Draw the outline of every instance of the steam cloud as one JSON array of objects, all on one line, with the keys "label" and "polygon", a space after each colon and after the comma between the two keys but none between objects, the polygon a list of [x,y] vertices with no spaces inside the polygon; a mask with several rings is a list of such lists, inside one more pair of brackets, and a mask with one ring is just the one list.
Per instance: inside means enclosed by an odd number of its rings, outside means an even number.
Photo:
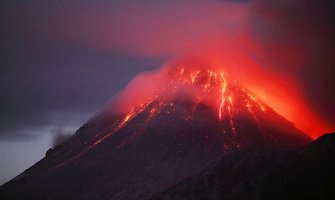
[{"label": "steam cloud", "polygon": [[69,131],[59,128],[57,129],[55,129],[52,131],[54,136],[53,137],[52,143],[52,147],[55,147],[66,141],[72,136],[73,132],[73,130],[67,130]]}]

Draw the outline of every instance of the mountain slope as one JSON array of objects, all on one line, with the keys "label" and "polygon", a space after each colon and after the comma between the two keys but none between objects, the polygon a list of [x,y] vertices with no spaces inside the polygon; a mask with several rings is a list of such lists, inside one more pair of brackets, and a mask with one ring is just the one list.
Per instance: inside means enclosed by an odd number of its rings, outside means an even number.
[{"label": "mountain slope", "polygon": [[229,154],[215,162],[198,174],[189,177],[178,184],[152,198],[152,200],[161,199],[163,200],[172,199],[176,200],[181,199],[187,200],[206,199],[212,200],[221,199],[311,199],[335,199],[335,133],[325,135],[308,145],[294,150],[286,151],[275,149],[269,146],[263,146]]},{"label": "mountain slope", "polygon": [[100,115],[91,120],[78,130],[76,134],[66,142],[53,150],[48,151],[45,158],[0,188],[0,199],[146,199],[159,192],[168,188],[187,177],[200,171],[209,164],[223,155],[236,151],[261,145],[266,145],[285,149],[299,147],[312,141],[309,137],[265,104],[259,101],[246,89],[238,85],[236,81],[228,81],[222,73],[209,70],[188,71],[180,68],[168,72],[168,79],[163,84],[156,87],[155,93],[144,101],[132,106],[127,112],[107,112]]}]

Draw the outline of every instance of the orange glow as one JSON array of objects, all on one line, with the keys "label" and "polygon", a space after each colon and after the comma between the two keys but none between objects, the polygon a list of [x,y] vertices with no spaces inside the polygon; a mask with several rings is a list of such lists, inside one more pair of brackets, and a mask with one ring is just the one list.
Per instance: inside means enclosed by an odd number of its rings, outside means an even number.
[{"label": "orange glow", "polygon": [[[221,71],[220,76],[222,85],[221,86],[221,97],[219,109],[219,118],[221,122],[222,118],[222,114],[225,101],[225,97],[224,97],[226,90],[227,85],[225,79],[224,81],[224,76],[222,72]],[[215,73],[215,80],[217,76]]]},{"label": "orange glow", "polygon": [[[124,118],[118,126],[120,129],[135,116],[152,102],[154,101],[159,102],[155,106],[149,109],[149,116],[147,120],[149,120],[159,112],[160,106],[164,105],[167,99],[174,99],[182,96],[193,100],[195,103],[193,110],[195,110],[197,105],[201,102],[206,104],[217,110],[218,116],[218,120],[221,121],[226,117],[228,117],[232,132],[237,133],[233,121],[235,110],[241,110],[246,105],[249,111],[255,110],[265,112],[265,107],[260,103],[259,103],[253,95],[247,94],[246,89],[224,74],[221,69],[214,67],[201,67],[186,65],[186,67],[176,64],[164,68],[158,73],[153,75],[153,80],[158,80],[158,76],[160,81],[152,91],[148,90],[142,92],[144,95],[146,91],[148,96],[142,97],[137,97],[137,99],[151,99],[150,101],[145,103],[131,104],[131,108],[130,111],[125,110],[126,113]],[[123,97],[121,103],[130,98],[126,93]],[[185,116],[186,121],[192,117],[192,113]],[[174,106],[173,102],[166,102],[172,107]],[[165,100],[162,99],[160,98],[165,96]],[[117,107],[126,107],[121,105]],[[138,109],[136,105],[140,105]]]},{"label": "orange glow", "polygon": [[[234,121],[233,123],[234,114],[244,107],[253,115],[255,111],[266,112],[269,107],[293,123],[299,128],[314,138],[329,130],[307,107],[304,103],[302,96],[297,91],[293,82],[287,79],[272,74],[263,70],[253,62],[247,60],[242,62],[249,67],[242,70],[232,67],[233,63],[216,60],[213,55],[211,63],[206,59],[202,59],[186,57],[175,61],[166,65],[161,69],[155,72],[147,73],[138,76],[129,84],[127,88],[116,100],[113,109],[119,112],[125,113],[123,120],[119,123],[119,129],[127,123],[146,107],[153,101],[158,98],[171,99],[178,97],[193,99],[194,102],[203,102],[217,110],[218,116],[218,120],[223,120],[226,116],[229,119],[231,128],[235,133]],[[160,111],[158,107],[151,109],[149,114],[153,116]],[[173,100],[168,103],[173,105]],[[231,66],[226,68],[222,66]]]},{"label": "orange glow", "polygon": [[129,114],[127,114],[119,126],[121,128],[128,122],[132,115],[131,114],[130,112]]}]

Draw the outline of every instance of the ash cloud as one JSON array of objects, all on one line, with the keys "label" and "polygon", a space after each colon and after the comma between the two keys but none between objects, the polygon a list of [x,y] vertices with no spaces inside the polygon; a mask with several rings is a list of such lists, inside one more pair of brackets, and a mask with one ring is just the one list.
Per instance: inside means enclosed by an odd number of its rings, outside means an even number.
[{"label": "ash cloud", "polygon": [[[103,107],[109,98],[121,90],[137,73],[154,69],[164,63],[167,59],[185,52],[200,54],[210,49],[220,49],[224,42],[229,41],[234,44],[236,38],[230,40],[230,36],[238,32],[245,38],[254,57],[260,62],[265,71],[280,75],[296,82],[297,89],[315,115],[334,125],[335,99],[334,64],[332,57],[334,50],[334,5],[333,1],[300,0],[292,1],[286,0],[214,1],[154,1],[150,0],[142,1],[110,1],[100,0],[92,2],[86,1],[49,1],[33,0],[28,2],[24,1],[2,1],[0,10],[2,14],[1,23],[1,53],[2,57],[0,86],[1,90],[0,108],[1,114],[1,139],[23,139],[28,131],[50,126],[58,127],[64,125],[46,116],[59,115],[58,109],[69,113],[76,113],[86,119]],[[79,122],[83,119],[79,117],[73,121]]]}]

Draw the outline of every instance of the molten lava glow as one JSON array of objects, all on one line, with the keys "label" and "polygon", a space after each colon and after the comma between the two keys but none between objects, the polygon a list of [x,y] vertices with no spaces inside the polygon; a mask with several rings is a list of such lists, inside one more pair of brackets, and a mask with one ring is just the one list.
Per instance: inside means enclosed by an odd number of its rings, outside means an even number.
[{"label": "molten lava glow", "polygon": [[[167,95],[170,97],[174,97],[180,95],[186,96],[194,101],[198,103],[201,101],[211,106],[215,109],[217,109],[218,114],[218,118],[221,122],[224,118],[227,112],[231,126],[234,131],[233,115],[236,107],[241,109],[247,105],[249,105],[249,109],[256,109],[265,111],[264,106],[260,103],[251,95],[248,96],[244,94],[245,88],[242,92],[236,81],[228,79],[221,70],[217,70],[214,68],[205,68],[195,69],[189,68],[185,69],[184,67],[178,66],[171,69],[168,74],[168,81],[167,85],[160,88],[162,94]],[[235,103],[234,99],[238,99]]]},{"label": "molten lava glow", "polygon": [[[114,102],[112,109],[118,113],[123,113],[124,119],[117,125],[121,128],[134,118],[139,112],[147,107],[154,101],[161,103],[150,109],[148,121],[161,112],[159,106],[163,104],[174,106],[174,99],[189,99],[195,104],[194,111],[200,102],[206,104],[217,111],[217,117],[219,121],[228,120],[231,127],[232,132],[236,133],[236,129],[234,125],[234,116],[241,111],[248,111],[255,119],[257,114],[266,112],[270,109],[273,110],[295,124],[299,128],[314,138],[325,132],[329,129],[308,110],[301,97],[295,90],[292,82],[277,77],[271,74],[261,70],[252,63],[244,62],[248,67],[245,71],[241,72],[237,71],[232,67],[226,69],[224,63],[218,61],[218,67],[211,63],[186,58],[169,64],[156,72],[145,73],[138,76],[129,84],[127,88]],[[192,116],[188,115],[184,119],[189,120]],[[233,65],[228,62],[227,66]]]},{"label": "molten lava glow", "polygon": [[[120,129],[138,114],[147,108],[148,112],[148,116],[146,121],[153,119],[157,114],[161,112],[163,107],[169,107],[174,110],[174,101],[179,100],[187,100],[192,102],[193,108],[191,113],[185,108],[184,115],[184,120],[191,120],[197,107],[201,103],[209,106],[218,113],[217,118],[219,121],[228,120],[231,132],[236,135],[237,131],[234,122],[235,115],[241,111],[248,111],[255,117],[255,113],[262,113],[266,112],[265,106],[260,102],[244,88],[234,80],[225,75],[223,70],[213,67],[184,67],[183,65],[177,64],[162,70],[164,71],[151,78],[156,80],[155,85],[151,90],[141,91],[149,93],[145,96],[134,96],[124,95],[121,99],[122,101],[118,104],[118,108],[121,108],[127,100],[140,99],[140,103],[131,102],[130,110],[126,111],[122,120],[117,126],[117,129]],[[95,143],[96,145],[113,133],[109,133]],[[167,109],[166,113],[168,114],[172,111]],[[143,80],[139,81],[143,84]],[[136,82],[135,86],[139,86]]]},{"label": "molten lava glow", "polygon": [[135,115],[134,108],[131,112],[126,115],[122,121],[118,126],[118,128],[122,128],[128,121],[132,119]]},{"label": "molten lava glow", "polygon": [[[276,109],[285,104],[275,104],[283,100],[274,98],[269,94],[263,94],[264,96],[256,90],[250,91],[251,86],[245,87],[227,74],[224,70],[218,67],[207,67],[195,65],[188,66],[176,64],[167,66],[157,73],[145,74],[134,80],[120,97],[114,101],[114,110],[117,114],[111,125],[95,135],[94,140],[87,144],[86,148],[79,152],[68,160],[58,165],[56,168],[62,167],[66,163],[83,155],[88,151],[104,141],[113,134],[117,134],[124,127],[132,122],[138,115],[142,114],[146,117],[144,122],[149,122],[161,113],[168,114],[173,113],[177,108],[178,101],[191,102],[191,108],[182,108],[183,118],[186,121],[192,120],[199,104],[204,104],[212,108],[215,115],[217,112],[217,120],[222,124],[229,124],[222,131],[223,134],[230,130],[234,138],[238,133],[235,117],[241,113],[249,113],[259,123],[259,116],[270,116],[274,113],[271,107],[275,105]],[[301,105],[294,102],[288,96],[287,100],[295,106],[301,109]],[[115,148],[121,148],[127,143],[122,143]],[[235,147],[239,148],[240,143],[235,143]],[[231,146],[225,146],[224,149],[229,149]],[[262,97],[254,96],[258,93]],[[312,119],[307,115],[307,119]],[[281,87],[275,87],[276,90]],[[272,101],[264,101],[264,99]]]},{"label": "molten lava glow", "polygon": [[[224,76],[222,72],[221,71],[220,76],[221,80],[223,80],[222,82],[221,89],[221,99],[219,109],[219,118],[221,122],[222,119],[222,114],[225,101],[225,97],[224,97],[226,90],[227,85],[225,80],[224,80]],[[217,77],[215,73],[215,78]]]}]

